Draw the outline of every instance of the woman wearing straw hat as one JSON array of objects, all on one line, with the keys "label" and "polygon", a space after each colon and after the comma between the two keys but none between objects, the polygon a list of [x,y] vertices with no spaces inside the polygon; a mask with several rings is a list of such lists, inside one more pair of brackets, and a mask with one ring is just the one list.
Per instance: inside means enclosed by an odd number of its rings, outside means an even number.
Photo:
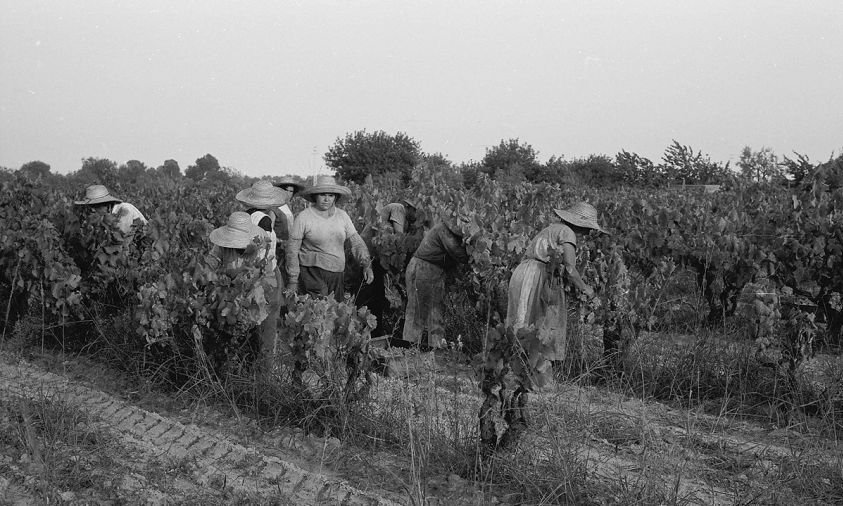
[{"label": "woman wearing straw hat", "polygon": [[102,185],[91,185],[86,188],[84,200],[74,202],[76,205],[89,206],[93,209],[104,212],[109,212],[117,216],[117,226],[124,233],[129,233],[135,220],[140,220],[143,224],[147,224],[147,220],[143,215],[134,205],[123,201],[110,193],[108,189]]},{"label": "woman wearing straw hat", "polygon": [[598,223],[596,209],[588,203],[578,202],[567,209],[554,211],[561,221],[550,225],[539,232],[528,245],[524,258],[514,271],[509,283],[506,326],[514,331],[532,325],[539,326],[539,333],[547,333],[554,336],[554,352],[545,358],[551,361],[563,360],[566,352],[567,308],[561,277],[555,275],[557,258],[561,263],[564,277],[589,298],[594,296],[594,290],[584,282],[576,268],[576,254],[577,236],[584,236],[592,229],[605,233]]},{"label": "woman wearing straw hat", "polygon": [[304,185],[299,183],[289,176],[285,176],[279,180],[273,182],[273,185],[283,190],[287,196],[287,202],[277,208],[276,213],[275,231],[279,241],[286,242],[289,238],[289,233],[292,227],[294,220],[294,216],[289,204],[293,197],[304,189]]},{"label": "woman wearing straw hat", "polygon": [[248,213],[241,211],[236,211],[229,216],[226,225],[213,230],[210,235],[210,240],[214,247],[205,261],[213,268],[233,269],[241,267],[248,256],[258,254],[258,249],[254,247],[256,238],[260,239],[265,236],[264,231],[253,223]]},{"label": "woman wearing straw hat", "polygon": [[288,290],[320,296],[333,295],[338,302],[344,299],[345,241],[350,240],[352,254],[356,260],[364,269],[364,280],[368,285],[374,278],[368,249],[345,211],[336,207],[336,203],[350,196],[351,192],[346,186],[339,185],[333,176],[318,176],[314,185],[300,192],[301,196],[313,204],[297,215],[292,228],[286,252],[288,283]]},{"label": "woman wearing straw hat", "polygon": [[[246,260],[258,258],[267,246],[265,231],[253,223],[249,214],[242,211],[235,211],[229,217],[225,225],[213,230],[210,235],[210,240],[214,247],[206,257],[206,263],[210,268],[222,270],[238,269],[244,266]],[[252,315],[258,325],[257,331],[263,347],[262,331],[270,313],[267,306],[265,315],[263,311]],[[268,363],[272,355],[267,353],[261,353],[261,363]],[[266,277],[260,278],[265,291],[267,287],[265,281]],[[261,241],[265,242],[263,248],[259,246]]]},{"label": "woman wearing straw hat", "polygon": [[246,206],[248,213],[253,224],[260,228],[269,243],[269,247],[266,253],[267,264],[264,279],[266,283],[271,289],[266,298],[269,302],[268,317],[262,322],[260,331],[261,337],[261,351],[266,356],[274,352],[277,335],[277,322],[283,303],[282,290],[285,285],[285,281],[282,273],[278,266],[276,251],[278,240],[275,231],[276,209],[288,202],[289,196],[284,190],[265,180],[254,183],[251,187],[238,192],[235,198]]},{"label": "woman wearing straw hat", "polygon": [[286,205],[291,195],[283,189],[274,185],[268,181],[262,180],[255,183],[249,188],[242,190],[236,194],[236,200],[244,204],[247,212],[251,217],[253,223],[263,229],[272,246],[268,258],[273,271],[277,265],[276,249],[279,237],[274,233],[278,214],[276,210],[281,206]]}]

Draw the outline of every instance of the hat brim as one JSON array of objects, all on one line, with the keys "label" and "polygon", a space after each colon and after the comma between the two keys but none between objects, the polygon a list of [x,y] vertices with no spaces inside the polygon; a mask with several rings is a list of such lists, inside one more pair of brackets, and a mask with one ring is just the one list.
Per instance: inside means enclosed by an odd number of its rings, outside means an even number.
[{"label": "hat brim", "polygon": [[554,209],[554,211],[560,219],[575,226],[599,231],[599,232],[610,235],[610,233],[604,229],[595,221],[586,220],[581,217],[567,211],[563,210]]},{"label": "hat brim", "polygon": [[278,207],[288,202],[287,196],[281,188],[273,187],[273,192],[269,195],[256,195],[251,187],[240,191],[236,194],[235,199],[251,207],[258,208],[265,208]]},{"label": "hat brim", "polygon": [[275,182],[272,184],[276,187],[281,188],[286,186],[290,186],[294,187],[294,193],[299,193],[306,187],[300,183],[290,182],[285,181],[283,182]]},{"label": "hat brim", "polygon": [[419,206],[417,202],[409,198],[405,198],[401,200],[401,202],[417,210]]},{"label": "hat brim", "polygon": [[315,185],[302,190],[299,195],[313,202],[313,196],[320,194],[334,194],[338,196],[338,200],[340,200],[351,195],[351,190],[345,186],[337,185]]},{"label": "hat brim", "polygon": [[210,241],[217,246],[240,249],[248,247],[259,234],[256,232],[252,234],[237,230],[234,230],[227,226],[224,226],[213,230],[210,234]]},{"label": "hat brim", "polygon": [[118,203],[123,201],[111,195],[107,195],[105,196],[92,199],[87,199],[79,201],[74,201],[74,205],[94,205],[103,203],[114,202]]}]

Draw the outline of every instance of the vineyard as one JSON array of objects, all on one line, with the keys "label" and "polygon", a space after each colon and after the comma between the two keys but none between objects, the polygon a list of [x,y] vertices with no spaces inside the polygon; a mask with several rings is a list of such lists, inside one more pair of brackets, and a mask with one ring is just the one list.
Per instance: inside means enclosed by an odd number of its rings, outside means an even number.
[{"label": "vineyard", "polygon": [[[409,496],[424,499],[425,472],[438,452],[450,455],[450,472],[499,497],[498,483],[518,483],[525,503],[579,502],[593,493],[585,484],[597,479],[588,468],[576,473],[578,454],[549,458],[548,428],[560,424],[526,413],[555,411],[546,392],[567,386],[605,389],[607,396],[632,396],[681,409],[728,412],[732,418],[801,431],[836,445],[843,426],[843,369],[835,359],[843,342],[843,157],[813,167],[798,185],[733,180],[712,194],[691,188],[595,187],[499,182],[481,175],[469,186],[451,170],[421,166],[414,170],[409,188],[374,184],[352,185],[352,198],[343,204],[385,272],[388,308],[381,323],[394,336],[400,336],[406,293],[404,270],[423,234],[383,233],[379,210],[410,195],[418,205],[417,222],[445,220],[461,231],[470,260],[448,279],[445,352],[434,360],[450,360],[456,373],[434,386],[460,399],[465,422],[444,429],[451,448],[418,447],[422,425],[393,419],[411,395],[382,378],[396,378],[396,357],[371,343],[374,316],[354,303],[296,297],[280,323],[278,352],[266,368],[258,358],[254,330],[266,310],[261,259],[227,271],[208,264],[209,235],[235,209],[239,181],[164,178],[147,181],[100,181],[143,211],[150,222],[125,235],[114,227],[113,215],[92,213],[72,204],[82,189],[62,179],[34,182],[16,174],[2,174],[0,205],[0,317],[3,329],[0,349],[41,347],[83,354],[156,386],[157,391],[209,397],[270,427],[288,426],[355,445],[363,441],[411,460]],[[597,294],[591,301],[572,297],[570,338],[566,360],[553,364],[542,356],[548,344],[533,327],[514,333],[505,328],[507,283],[533,236],[554,220],[554,212],[580,200],[594,204],[610,234],[587,236],[578,247],[578,269]],[[838,481],[782,496],[781,503],[800,497],[819,504],[843,499]],[[555,463],[568,469],[565,488],[543,479]],[[537,480],[517,482],[518,472],[500,463],[508,458],[529,468]],[[594,503],[627,502],[629,482]],[[649,489],[639,502],[683,502],[679,496],[654,496]],[[347,272],[347,292],[353,295],[360,289],[359,272]],[[404,353],[407,382],[413,362],[433,359]],[[841,460],[828,465],[839,471]]]}]

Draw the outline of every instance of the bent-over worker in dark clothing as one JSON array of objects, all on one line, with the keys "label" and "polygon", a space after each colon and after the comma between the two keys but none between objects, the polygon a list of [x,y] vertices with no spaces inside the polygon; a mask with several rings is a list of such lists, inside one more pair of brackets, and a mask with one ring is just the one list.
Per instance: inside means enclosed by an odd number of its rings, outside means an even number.
[{"label": "bent-over worker in dark clothing", "polygon": [[456,228],[443,222],[436,225],[427,232],[407,267],[406,278],[408,297],[402,340],[421,345],[422,334],[427,329],[427,348],[441,348],[445,336],[444,332],[443,317],[445,302],[445,273],[460,264],[467,262],[469,257],[463,244],[463,237]]}]

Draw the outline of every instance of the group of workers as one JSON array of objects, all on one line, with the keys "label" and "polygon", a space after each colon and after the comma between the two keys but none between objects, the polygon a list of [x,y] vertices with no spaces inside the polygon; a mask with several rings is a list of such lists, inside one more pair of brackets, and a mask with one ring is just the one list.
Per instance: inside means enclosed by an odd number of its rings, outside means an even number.
[{"label": "group of workers", "polygon": [[[267,288],[268,316],[259,326],[261,354],[268,354],[276,351],[278,320],[289,295],[306,294],[343,300],[345,295],[346,243],[350,244],[351,255],[361,268],[364,285],[370,286],[383,272],[347,213],[337,206],[351,195],[351,190],[331,176],[318,176],[314,184],[307,187],[288,177],[274,182],[262,180],[235,194],[244,210],[231,213],[226,224],[211,231],[210,238],[213,248],[208,257],[212,266],[236,267],[242,264],[246,255],[255,253],[254,243],[266,245],[258,254],[268,262],[263,281]],[[555,335],[555,361],[564,357],[567,314],[563,280],[590,298],[595,292],[582,279],[575,265],[577,239],[592,231],[605,232],[598,223],[596,209],[588,203],[579,202],[564,210],[554,210],[559,221],[547,226],[532,239],[519,266],[515,269],[509,282],[506,326],[515,330],[534,325]],[[446,275],[454,267],[469,260],[464,238],[454,223],[443,220],[428,228],[406,269],[407,304],[401,344],[430,349],[440,348],[445,342],[444,316]],[[75,204],[98,207],[117,216],[120,229],[127,233],[136,219],[146,224],[146,219],[136,207],[114,196],[101,184],[86,188],[85,198]],[[410,198],[400,203],[390,203],[381,210],[381,229],[402,234],[415,214],[417,204]],[[305,209],[294,216],[289,204],[295,194],[310,202]],[[376,295],[367,297],[374,306],[378,304]],[[422,343],[426,329],[428,338]]]}]

